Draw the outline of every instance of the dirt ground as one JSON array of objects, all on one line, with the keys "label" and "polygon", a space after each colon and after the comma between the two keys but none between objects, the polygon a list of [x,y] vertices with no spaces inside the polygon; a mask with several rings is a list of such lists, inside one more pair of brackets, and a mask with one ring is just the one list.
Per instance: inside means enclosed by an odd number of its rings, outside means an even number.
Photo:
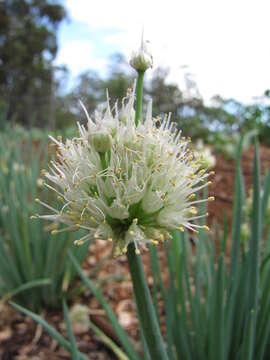
[{"label": "dirt ground", "polygon": [[[64,350],[58,346],[56,342],[31,320],[12,310],[9,306],[0,304],[0,359],[7,360],[15,359],[20,360],[44,360],[71,359],[70,355]],[[135,312],[135,308],[132,296],[132,285],[129,278],[126,259],[123,257],[116,260],[110,258],[96,276],[100,279],[104,279],[112,274],[122,276],[122,281],[102,282],[101,287],[117,316],[119,321],[128,332],[135,346],[139,348],[137,327],[138,323]],[[225,211],[231,225],[233,197],[234,175],[234,162],[226,160],[217,153],[216,158],[215,174],[209,195],[215,195],[216,201],[209,204],[209,224],[214,216],[222,224]],[[105,347],[98,337],[91,331],[80,331],[76,333],[77,344],[80,350],[86,354],[91,359],[115,359],[113,353]],[[90,312],[91,320],[95,323],[109,336],[114,340],[115,336],[102,310],[95,299],[87,292],[82,296],[76,298],[74,302],[86,304]],[[86,275],[99,262],[110,255],[110,250],[105,242],[97,242],[89,247],[89,256],[83,266]],[[248,191],[252,186],[253,148],[251,147],[243,153],[242,165],[246,188]],[[42,314],[48,322],[59,329],[64,336],[66,333],[61,310],[52,312],[43,310]],[[270,167],[270,149],[261,145],[260,149],[261,171],[262,176]],[[146,271],[148,281],[151,287],[152,278],[149,273],[148,255],[145,251],[142,256]],[[161,261],[165,261],[161,252]]]}]

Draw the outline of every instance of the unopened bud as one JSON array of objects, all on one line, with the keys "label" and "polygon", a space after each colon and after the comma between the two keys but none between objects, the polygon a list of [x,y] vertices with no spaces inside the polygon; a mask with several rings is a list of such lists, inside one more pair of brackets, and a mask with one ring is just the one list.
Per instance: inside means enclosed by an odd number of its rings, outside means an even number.
[{"label": "unopened bud", "polygon": [[130,60],[130,64],[135,70],[140,71],[145,71],[149,68],[152,68],[153,64],[153,60],[152,56],[149,52],[146,47],[146,43],[142,40],[141,45],[138,51],[132,53],[131,59]]},{"label": "unopened bud", "polygon": [[100,153],[104,153],[108,151],[109,150],[111,145],[110,140],[110,135],[105,132],[103,132],[99,131],[101,132],[96,132],[92,134],[90,134],[89,139],[90,141],[93,145],[96,151]]}]

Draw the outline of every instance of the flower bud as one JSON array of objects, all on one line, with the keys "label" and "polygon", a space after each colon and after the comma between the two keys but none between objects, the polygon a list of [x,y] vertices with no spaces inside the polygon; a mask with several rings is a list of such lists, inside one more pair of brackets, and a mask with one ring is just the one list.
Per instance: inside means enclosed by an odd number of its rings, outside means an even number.
[{"label": "flower bud", "polygon": [[108,133],[99,131],[101,132],[96,132],[90,135],[90,141],[93,145],[96,151],[100,153],[104,153],[108,151],[109,150],[111,145],[110,141],[110,137]]},{"label": "flower bud", "polygon": [[159,191],[152,191],[152,189],[149,189],[144,197],[142,201],[142,208],[145,213],[153,213],[161,209],[163,205],[162,196]]},{"label": "flower bud", "polygon": [[140,71],[145,71],[149,68],[152,68],[153,64],[153,60],[152,56],[148,50],[147,50],[145,42],[142,39],[141,45],[138,51],[137,52],[133,52],[130,60],[130,64],[135,70]]},{"label": "flower bud", "polygon": [[89,311],[86,305],[76,304],[71,308],[70,315],[70,317],[72,325],[77,333],[82,333],[87,331],[89,327]]},{"label": "flower bud", "polygon": [[248,238],[250,233],[250,229],[247,223],[245,223],[241,225],[241,238],[244,243]]},{"label": "flower bud", "polygon": [[164,241],[165,239],[165,237],[163,233],[158,229],[154,227],[148,227],[145,229],[145,233],[146,235],[149,239],[153,239],[159,241]]},{"label": "flower bud", "polygon": [[135,239],[135,244],[136,242],[140,243],[142,241],[147,239],[146,236],[146,235],[142,229],[133,221],[133,222],[129,228],[126,232],[125,236],[125,240],[126,244],[132,243]]},{"label": "flower bud", "polygon": [[94,235],[94,238],[100,238],[98,239],[108,240],[108,239],[113,237],[113,232],[111,226],[106,223],[101,223],[98,227]]}]

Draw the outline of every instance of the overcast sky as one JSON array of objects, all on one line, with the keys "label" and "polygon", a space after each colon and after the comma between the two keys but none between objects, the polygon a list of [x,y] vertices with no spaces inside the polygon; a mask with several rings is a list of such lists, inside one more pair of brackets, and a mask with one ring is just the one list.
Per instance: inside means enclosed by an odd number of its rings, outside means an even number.
[{"label": "overcast sky", "polygon": [[152,0],[138,0],[134,1],[114,0],[62,0],[69,13],[70,21],[60,26],[59,37],[60,47],[56,63],[67,65],[74,77],[86,69],[94,69],[104,76],[110,55],[120,52],[129,58],[131,51],[139,47],[142,28],[144,27],[145,39],[150,41],[150,46],[154,59],[154,67],[162,66],[171,68],[170,80],[183,86],[183,75],[188,65],[188,71],[193,74],[201,93],[206,100],[217,93],[226,98],[233,97],[240,101],[249,102],[255,96],[260,96],[270,85],[270,0],[190,0],[184,1],[168,0],[164,1]]}]

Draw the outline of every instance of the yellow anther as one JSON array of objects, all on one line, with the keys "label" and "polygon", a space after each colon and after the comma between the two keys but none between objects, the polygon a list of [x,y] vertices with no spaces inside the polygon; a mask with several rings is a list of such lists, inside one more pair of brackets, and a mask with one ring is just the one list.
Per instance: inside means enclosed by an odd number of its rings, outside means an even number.
[{"label": "yellow anther", "polygon": [[208,232],[209,232],[210,229],[209,228],[207,225],[203,225],[202,229],[203,227],[203,231],[204,230]]},{"label": "yellow anther", "polygon": [[40,203],[40,199],[38,198],[37,198],[34,200],[38,203]]},{"label": "yellow anther", "polygon": [[192,171],[189,175],[190,180],[191,179],[194,179],[195,175]]},{"label": "yellow anther", "polygon": [[46,172],[45,168],[44,170],[43,168],[41,171],[41,176],[45,176]]},{"label": "yellow anther", "polygon": [[94,234],[94,238],[97,239],[99,238],[98,234]]},{"label": "yellow anther", "polygon": [[58,231],[54,229],[54,230],[51,231],[51,235],[55,235],[59,232]]},{"label": "yellow anther", "polygon": [[134,231],[130,230],[129,233],[130,235],[134,235]]},{"label": "yellow anther", "polygon": [[61,196],[57,196],[57,200],[60,202],[63,202],[63,200]]},{"label": "yellow anther", "polygon": [[127,252],[127,247],[124,247],[122,251],[122,253],[126,254]]},{"label": "yellow anther", "polygon": [[215,200],[215,197],[214,196],[210,196],[209,198],[208,196],[208,201],[211,202]]},{"label": "yellow anther", "polygon": [[196,235],[197,234],[200,232],[197,230],[193,229],[193,231]]},{"label": "yellow anther", "polygon": [[196,208],[193,208],[189,210],[188,214],[191,216],[196,215],[198,212]]},{"label": "yellow anther", "polygon": [[134,218],[133,221],[134,224],[137,224],[138,223],[138,219],[136,218]]},{"label": "yellow anther", "polygon": [[158,245],[159,242],[157,240],[151,239],[150,238],[150,242],[154,245]]},{"label": "yellow anther", "polygon": [[193,200],[195,200],[196,196],[194,193],[192,194],[187,198],[192,201]]},{"label": "yellow anther", "polygon": [[162,241],[162,243],[165,239],[164,235],[162,234],[161,233],[159,237],[160,241]]},{"label": "yellow anther", "polygon": [[207,184],[207,185],[211,185],[212,183],[212,181],[208,181]]},{"label": "yellow anther", "polygon": [[179,228],[178,226],[178,230],[181,232],[184,232],[184,228],[185,227],[181,226]]},{"label": "yellow anther", "polygon": [[84,241],[80,239],[79,240],[75,240],[74,243],[74,244],[78,246],[83,245]]},{"label": "yellow anther", "polygon": [[139,255],[140,253],[140,251],[137,247],[135,251],[136,255]]},{"label": "yellow anther", "polygon": [[78,223],[74,225],[76,226],[75,227],[79,228],[79,227],[82,225]]},{"label": "yellow anther", "polygon": [[95,220],[94,216],[90,216],[90,220],[92,221],[96,221]]},{"label": "yellow anther", "polygon": [[111,242],[114,240],[112,238],[108,238],[108,241]]}]

